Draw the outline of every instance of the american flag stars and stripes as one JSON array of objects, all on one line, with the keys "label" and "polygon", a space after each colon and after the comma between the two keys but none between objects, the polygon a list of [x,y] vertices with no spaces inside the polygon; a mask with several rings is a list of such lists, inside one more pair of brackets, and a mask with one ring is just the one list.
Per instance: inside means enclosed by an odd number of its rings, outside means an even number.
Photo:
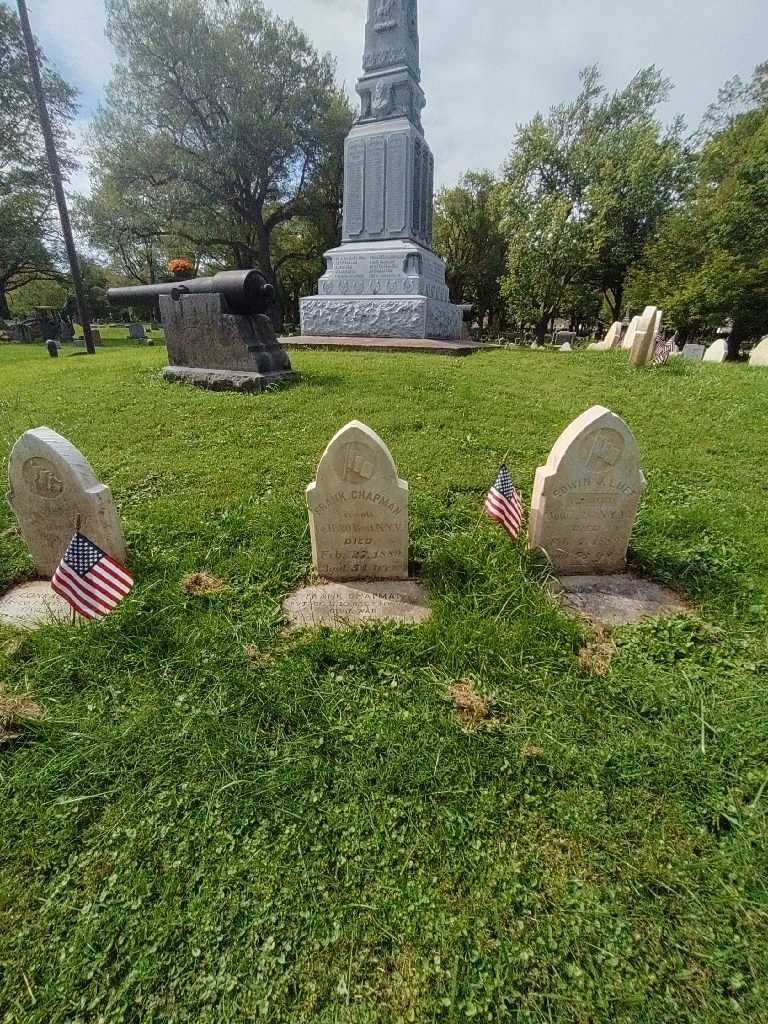
[{"label": "american flag stars and stripes", "polygon": [[510,475],[506,466],[502,466],[498,478],[489,492],[485,502],[485,510],[489,517],[495,520],[505,527],[514,540],[518,537],[523,518],[523,506],[520,496],[513,484]]},{"label": "american flag stars and stripes", "polygon": [[87,619],[99,619],[112,612],[131,590],[135,580],[126,569],[78,531],[73,538],[51,581],[51,588],[71,605],[75,611]]},{"label": "american flag stars and stripes", "polygon": [[672,354],[674,347],[674,336],[665,340],[664,334],[660,333],[657,337],[656,342],[655,351],[653,359],[653,365],[658,366],[665,365],[669,360]]}]

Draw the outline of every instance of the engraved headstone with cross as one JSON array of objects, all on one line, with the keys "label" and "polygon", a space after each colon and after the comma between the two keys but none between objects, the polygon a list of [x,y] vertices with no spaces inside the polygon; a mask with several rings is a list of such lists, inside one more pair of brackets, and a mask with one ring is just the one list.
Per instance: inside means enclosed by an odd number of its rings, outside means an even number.
[{"label": "engraved headstone with cross", "polygon": [[408,518],[409,487],[407,483],[399,478],[393,458],[387,447],[374,431],[358,421],[353,421],[336,434],[328,446],[318,466],[317,479],[307,489],[314,568],[321,577],[335,581],[364,580],[407,580],[409,541]]}]

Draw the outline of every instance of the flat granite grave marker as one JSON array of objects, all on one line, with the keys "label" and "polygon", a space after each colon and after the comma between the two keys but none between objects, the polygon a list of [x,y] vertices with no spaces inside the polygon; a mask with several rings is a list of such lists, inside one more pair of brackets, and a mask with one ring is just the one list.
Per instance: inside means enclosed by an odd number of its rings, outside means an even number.
[{"label": "flat granite grave marker", "polygon": [[570,575],[602,575],[622,572],[638,506],[647,484],[640,468],[639,449],[631,432],[623,420],[606,408],[596,405],[576,419],[558,439],[545,466],[538,468],[534,485],[529,530],[529,548],[546,552],[555,572]]},{"label": "flat granite grave marker", "polygon": [[307,489],[314,568],[320,576],[333,581],[407,579],[409,545],[408,512],[409,489],[407,482],[399,479],[394,461],[387,447],[374,431],[358,421],[353,421],[336,434],[328,446],[318,466],[317,479]]},{"label": "flat granite grave marker", "polygon": [[65,438],[45,426],[27,432],[18,440],[11,453],[9,465],[10,501],[24,539],[41,577],[51,579],[79,524],[80,531],[120,563],[125,561],[127,552],[122,529],[110,489],[98,481],[84,456]]},{"label": "flat granite grave marker", "polygon": [[697,361],[702,360],[706,352],[706,348],[704,345],[694,344],[686,344],[682,351],[682,357],[690,360]]}]

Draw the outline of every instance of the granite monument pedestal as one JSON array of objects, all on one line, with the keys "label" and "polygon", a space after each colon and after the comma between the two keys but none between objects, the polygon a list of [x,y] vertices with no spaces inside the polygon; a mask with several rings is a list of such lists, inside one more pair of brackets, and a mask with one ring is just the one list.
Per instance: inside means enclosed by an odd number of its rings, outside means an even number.
[{"label": "granite monument pedestal", "polygon": [[417,0],[369,0],[363,64],[364,72],[356,85],[361,101],[359,116],[345,143],[344,176],[344,213],[342,245],[325,253],[327,269],[318,285],[318,295],[301,300],[302,337],[402,338],[461,341],[464,309],[450,302],[445,264],[432,250],[435,161],[424,136],[420,115],[426,103],[420,80]]},{"label": "granite monument pedestal", "polygon": [[270,319],[265,315],[238,315],[227,313],[220,294],[189,294],[175,298],[163,294],[159,299],[169,356],[169,365],[163,373],[167,381],[189,383],[211,390],[261,392],[269,387],[295,378],[288,355],[280,345]]}]

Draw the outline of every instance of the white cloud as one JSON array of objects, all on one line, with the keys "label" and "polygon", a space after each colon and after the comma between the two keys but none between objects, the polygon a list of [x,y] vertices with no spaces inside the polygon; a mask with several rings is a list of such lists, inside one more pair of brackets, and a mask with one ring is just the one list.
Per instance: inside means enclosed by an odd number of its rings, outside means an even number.
[{"label": "white cloud", "polygon": [[[473,4],[465,0],[421,0],[420,9],[423,84],[428,98],[424,129],[436,156],[438,183],[452,183],[467,168],[498,168],[508,153],[516,124],[574,94],[580,67],[599,62],[611,89],[623,86],[637,70],[653,63],[662,68],[678,86],[666,114],[683,113],[694,126],[722,83],[734,74],[749,75],[756,64],[768,58],[768,8],[763,0],[730,0],[726,10],[721,0],[542,0],[536,5],[493,0]],[[63,72],[83,93],[83,113],[91,113],[109,76],[113,56],[104,36],[103,0],[34,0],[32,20],[47,52]],[[282,17],[292,17],[322,51],[331,51],[338,59],[339,75],[351,95],[361,67],[366,0],[267,0],[267,5]]]}]

